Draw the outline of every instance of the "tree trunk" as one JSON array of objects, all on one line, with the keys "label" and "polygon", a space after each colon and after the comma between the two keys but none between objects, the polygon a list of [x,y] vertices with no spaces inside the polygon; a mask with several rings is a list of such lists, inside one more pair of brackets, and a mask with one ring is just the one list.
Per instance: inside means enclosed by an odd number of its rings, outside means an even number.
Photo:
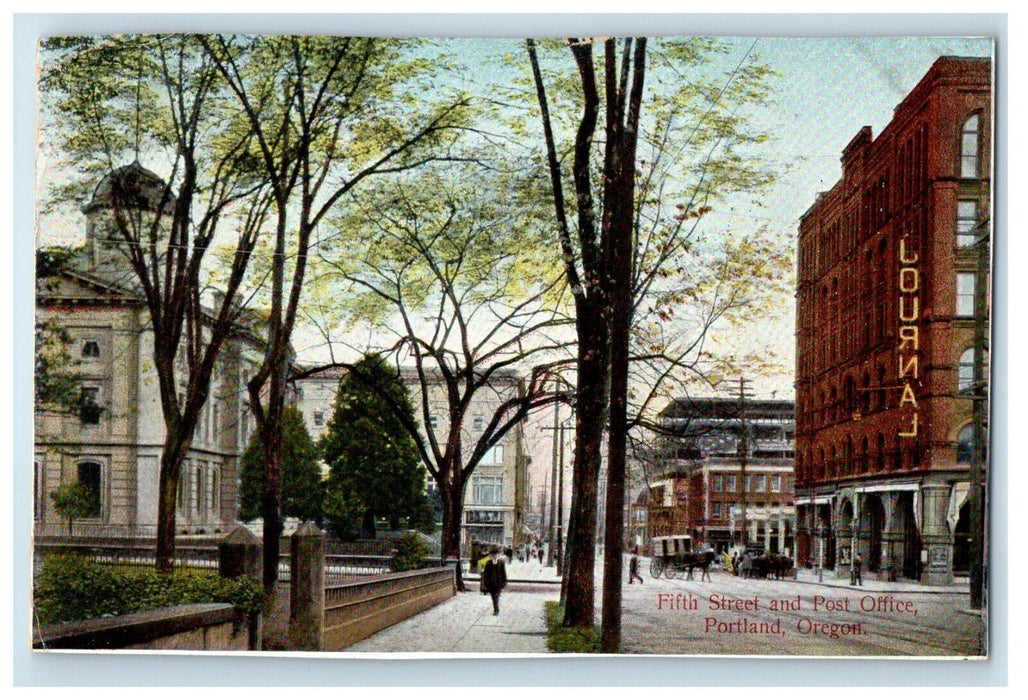
[{"label": "tree trunk", "polygon": [[275,595],[277,585],[280,554],[280,538],[282,531],[281,504],[281,420],[272,417],[278,411],[269,405],[269,415],[260,434],[265,464],[265,489],[262,501],[263,531],[263,584],[266,597]]},{"label": "tree trunk", "polygon": [[606,405],[606,386],[609,351],[606,321],[595,304],[584,303],[579,306],[577,323],[579,336],[578,361],[578,380],[576,410],[576,436],[572,485],[572,506],[567,549],[568,559],[564,627],[592,627],[594,623],[595,591],[595,540],[597,516],[597,492]]},{"label": "tree trunk", "polygon": [[159,491],[156,554],[156,568],[159,573],[167,575],[173,572],[175,554],[176,504],[181,465],[181,458],[168,448],[167,443],[161,458],[159,478]]},{"label": "tree trunk", "polygon": [[457,569],[457,589],[462,592],[466,590],[463,581],[461,568],[459,564],[461,552],[460,548],[463,506],[463,485],[458,478],[454,478],[452,482],[446,481],[445,476],[449,471],[445,470],[440,472],[440,479],[436,481],[440,489],[440,493],[443,509],[443,517],[441,537],[441,555],[444,561],[449,558],[453,558],[458,562]]}]

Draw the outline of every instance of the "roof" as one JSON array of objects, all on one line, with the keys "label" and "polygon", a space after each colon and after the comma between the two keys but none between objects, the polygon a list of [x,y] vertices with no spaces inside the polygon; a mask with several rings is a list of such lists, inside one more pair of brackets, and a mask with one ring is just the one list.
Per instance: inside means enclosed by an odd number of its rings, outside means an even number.
[{"label": "roof", "polygon": [[91,201],[83,208],[83,212],[88,214],[99,209],[113,209],[117,207],[142,209],[155,212],[163,203],[166,214],[175,204],[174,194],[170,192],[167,183],[154,173],[146,169],[136,160],[131,163],[112,171],[102,178],[94,190]]}]

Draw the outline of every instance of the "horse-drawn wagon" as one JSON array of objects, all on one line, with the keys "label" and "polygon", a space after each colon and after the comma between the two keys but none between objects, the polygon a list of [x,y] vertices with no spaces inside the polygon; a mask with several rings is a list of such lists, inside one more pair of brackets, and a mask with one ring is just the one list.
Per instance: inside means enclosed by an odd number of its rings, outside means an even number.
[{"label": "horse-drawn wagon", "polygon": [[681,574],[691,579],[693,568],[703,568],[703,573],[709,578],[708,569],[715,557],[712,551],[693,551],[692,538],[687,535],[675,535],[671,536],[653,538],[650,543],[650,572],[652,577],[657,578],[663,575],[670,580]]}]

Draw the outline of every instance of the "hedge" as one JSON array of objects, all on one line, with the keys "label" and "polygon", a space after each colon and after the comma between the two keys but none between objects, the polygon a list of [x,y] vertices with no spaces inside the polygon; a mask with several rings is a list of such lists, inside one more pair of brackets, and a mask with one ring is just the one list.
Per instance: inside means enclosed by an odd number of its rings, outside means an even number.
[{"label": "hedge", "polygon": [[243,612],[268,612],[260,584],[250,579],[225,579],[214,573],[176,569],[170,576],[163,576],[151,569],[128,569],[94,562],[80,555],[58,554],[44,558],[34,592],[34,604],[37,624],[46,625],[119,615],[184,604],[213,602],[230,603]]}]

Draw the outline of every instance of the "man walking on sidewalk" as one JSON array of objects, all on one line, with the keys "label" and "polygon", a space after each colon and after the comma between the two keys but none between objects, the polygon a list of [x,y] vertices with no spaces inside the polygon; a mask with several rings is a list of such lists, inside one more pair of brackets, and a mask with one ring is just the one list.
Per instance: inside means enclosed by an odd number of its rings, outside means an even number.
[{"label": "man walking on sidewalk", "polygon": [[485,565],[481,578],[481,590],[490,594],[493,603],[494,615],[499,615],[499,603],[500,593],[507,583],[507,578],[504,563],[500,558],[500,550],[498,546],[493,546],[490,551],[491,558]]}]

